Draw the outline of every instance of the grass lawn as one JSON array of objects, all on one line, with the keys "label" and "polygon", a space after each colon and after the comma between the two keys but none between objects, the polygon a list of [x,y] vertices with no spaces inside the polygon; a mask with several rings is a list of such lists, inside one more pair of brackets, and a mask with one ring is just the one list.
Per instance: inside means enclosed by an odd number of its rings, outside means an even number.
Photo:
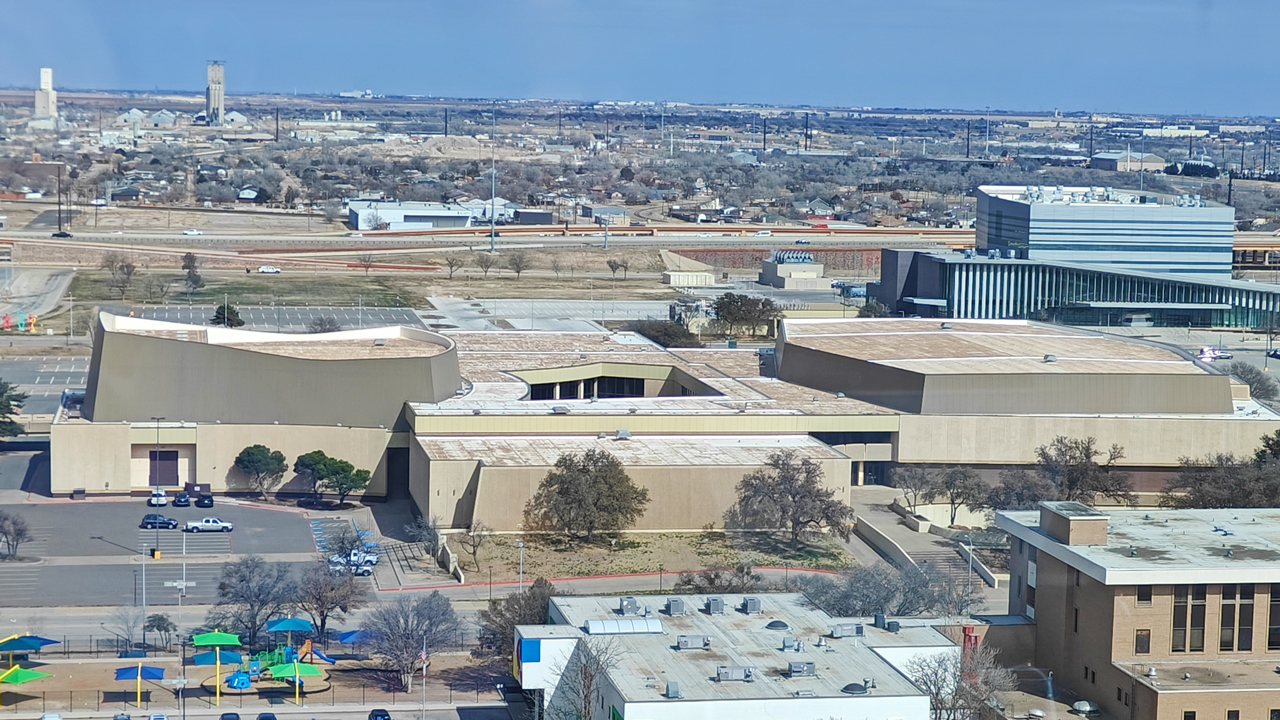
[{"label": "grass lawn", "polygon": [[[268,305],[355,306],[362,301],[367,306],[422,307],[426,300],[411,287],[409,275],[364,275],[296,271],[275,275],[247,274],[217,271],[203,273],[206,286],[188,294],[183,283],[184,273],[166,269],[152,274],[162,282],[170,283],[168,294],[162,299],[155,294],[148,298],[146,290],[147,272],[138,273],[124,295],[124,302],[139,304],[198,305],[219,305],[226,296],[233,305]],[[106,284],[110,274],[103,270],[78,271],[69,290],[78,302],[122,302],[120,293]]]},{"label": "grass lawn", "polygon": [[[844,569],[857,563],[835,536],[819,535],[800,548],[791,548],[784,540],[763,534],[707,532],[703,533],[622,534],[612,546],[607,539],[591,544],[570,542],[559,537],[533,535],[525,536],[524,566],[526,579],[613,574],[656,572],[660,569],[670,573],[699,570],[708,567],[726,567],[746,563],[756,566],[782,566],[785,562],[797,568]],[[479,571],[486,578],[492,566],[494,580],[515,580],[519,571],[519,549],[515,546],[521,535],[492,536],[479,553]],[[464,571],[478,579],[476,565],[454,539],[448,544],[459,556]]]}]

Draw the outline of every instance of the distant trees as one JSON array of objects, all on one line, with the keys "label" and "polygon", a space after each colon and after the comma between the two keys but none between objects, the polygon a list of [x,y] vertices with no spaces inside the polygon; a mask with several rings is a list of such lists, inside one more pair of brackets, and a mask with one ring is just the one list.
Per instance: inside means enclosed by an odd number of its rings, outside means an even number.
[{"label": "distant trees", "polygon": [[1280,431],[1261,437],[1261,444],[1250,458],[1223,453],[1200,458],[1183,458],[1178,475],[1167,483],[1160,498],[1161,506],[1176,508],[1280,508]]},{"label": "distant trees", "polygon": [[1041,501],[1054,499],[1057,495],[1057,490],[1053,483],[1039,473],[1029,471],[1024,468],[1010,468],[1001,472],[999,484],[989,490],[987,498],[987,506],[1002,510],[1031,510],[1036,508]]},{"label": "distant trees", "polygon": [[210,322],[212,326],[239,327],[246,324],[240,317],[236,308],[228,303],[224,304],[218,305]]},{"label": "distant trees", "polygon": [[1254,399],[1263,400],[1274,400],[1280,392],[1280,388],[1272,376],[1264,372],[1255,365],[1241,361],[1233,361],[1227,368],[1230,375],[1249,386],[1250,394]]},{"label": "distant trees", "polygon": [[307,332],[312,333],[319,333],[336,332],[340,330],[342,326],[336,318],[332,316],[316,316],[307,324]]},{"label": "distant trees", "polygon": [[1010,469],[1003,472],[999,484],[988,492],[985,499],[970,504],[971,508],[988,507],[1001,510],[1034,508],[1041,500],[1062,500],[1093,504],[1099,496],[1127,503],[1135,501],[1129,473],[1119,470],[1118,462],[1125,457],[1123,448],[1114,444],[1104,452],[1093,437],[1073,438],[1058,436],[1051,443],[1036,448],[1037,463],[1030,472],[1024,469]]},{"label": "distant trees", "polygon": [[509,254],[507,258],[507,267],[516,274],[516,279],[519,280],[521,273],[530,268],[530,258],[526,253],[518,251]]},{"label": "distant trees", "polygon": [[356,469],[350,462],[329,456],[322,451],[317,450],[298,456],[293,467],[294,472],[310,485],[313,494],[317,495],[322,491],[332,492],[338,495],[338,503],[342,505],[350,494],[366,489],[371,479],[370,470]]},{"label": "distant trees", "polygon": [[731,568],[720,567],[706,568],[700,571],[681,572],[673,589],[677,592],[696,594],[740,593],[752,592],[763,588],[763,576],[755,572],[750,564],[740,564]]},{"label": "distant trees", "polygon": [[667,348],[698,348],[703,347],[703,343],[698,340],[697,336],[680,324],[668,321],[636,321],[627,328]]},{"label": "distant trees", "polygon": [[865,318],[880,318],[889,316],[890,312],[888,307],[874,299],[870,299],[859,309],[858,316]]},{"label": "distant trees", "polygon": [[822,469],[810,459],[798,457],[793,450],[771,453],[764,467],[747,474],[737,486],[737,502],[727,515],[726,524],[750,528],[784,530],[793,546],[798,546],[804,536],[810,532],[825,528],[846,539],[851,535],[849,523],[853,518],[853,509],[833,496],[835,490],[822,486]]},{"label": "distant trees", "polygon": [[537,578],[528,588],[503,598],[495,598],[489,601],[488,608],[480,610],[478,614],[481,642],[493,647],[497,656],[510,657],[514,650],[513,645],[515,627],[519,625],[543,625],[549,623],[549,600],[557,594],[556,586],[542,578]]},{"label": "distant trees", "polygon": [[477,265],[482,271],[486,279],[489,271],[496,264],[497,256],[495,253],[481,252],[476,254],[476,261]]},{"label": "distant trees", "polygon": [[243,448],[234,461],[234,466],[248,478],[251,486],[266,499],[269,493],[279,484],[288,468],[285,456],[279,451],[274,451],[260,443]]},{"label": "distant trees", "polygon": [[998,651],[985,642],[973,647],[965,647],[962,652],[920,653],[907,662],[904,673],[930,698],[932,720],[964,720],[981,716],[995,698],[997,693],[1013,691],[1017,688],[1017,679],[1013,672],[1003,667],[997,660]]},{"label": "distant trees", "polygon": [[563,454],[541,482],[535,495],[527,504],[525,510],[526,523],[532,527],[563,532],[571,537],[593,541],[598,533],[624,530],[642,516],[649,502],[649,492],[634,483],[616,457],[606,451],[591,449],[582,454]]},{"label": "distant trees", "polygon": [[465,261],[464,257],[455,253],[445,255],[445,263],[448,270],[448,276],[451,280],[456,271],[464,267]]},{"label": "distant trees", "polygon": [[984,505],[989,493],[987,486],[981,480],[975,471],[968,468],[954,467],[945,470],[941,473],[937,487],[938,496],[946,500],[949,506],[950,516],[950,525],[955,525],[959,509],[966,506],[977,507]]},{"label": "distant trees", "polygon": [[931,613],[955,617],[964,615],[983,604],[983,595],[963,579],[959,580],[926,566],[924,570],[914,567],[899,569],[883,563],[854,566],[835,576],[801,576],[797,581],[805,594],[828,614],[839,617],[863,617],[881,613],[893,616],[908,616]]},{"label": "distant trees", "polygon": [[124,255],[114,252],[109,252],[104,254],[99,265],[110,273],[107,282],[108,287],[119,292],[122,299],[131,285],[136,271],[136,266]]},{"label": "distant trees", "polygon": [[782,310],[770,299],[732,293],[726,293],[715,300],[712,307],[718,319],[724,323],[729,334],[734,334],[735,329],[740,328],[753,335],[763,326],[769,326],[781,316]]}]

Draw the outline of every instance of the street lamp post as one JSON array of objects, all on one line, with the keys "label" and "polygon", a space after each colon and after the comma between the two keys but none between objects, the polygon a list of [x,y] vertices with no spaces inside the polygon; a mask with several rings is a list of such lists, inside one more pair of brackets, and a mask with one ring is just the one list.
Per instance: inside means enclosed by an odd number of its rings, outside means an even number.
[{"label": "street lamp post", "polygon": [[521,540],[517,542],[517,547],[519,551],[519,590],[522,591],[523,587],[523,559],[525,543]]}]

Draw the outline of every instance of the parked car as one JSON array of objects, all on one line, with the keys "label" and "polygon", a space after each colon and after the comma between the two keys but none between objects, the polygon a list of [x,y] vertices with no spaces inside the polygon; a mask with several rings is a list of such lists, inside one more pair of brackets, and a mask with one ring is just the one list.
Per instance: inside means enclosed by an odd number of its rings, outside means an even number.
[{"label": "parked car", "polygon": [[331,561],[329,567],[330,571],[336,574],[343,574],[350,573],[357,576],[370,576],[373,572],[373,565],[361,565],[353,566],[346,563]]},{"label": "parked car", "polygon": [[180,492],[172,499],[172,507],[189,507],[191,504],[191,500],[190,495],[186,492]]},{"label": "parked car", "polygon": [[277,720],[277,716],[273,713],[259,713],[256,720]]},{"label": "parked car", "polygon": [[241,720],[240,715],[235,712],[227,712],[220,715],[219,720]]},{"label": "parked car", "polygon": [[345,563],[352,566],[369,565],[377,565],[380,559],[376,553],[369,553],[354,548],[345,559],[342,555],[331,555],[329,559],[331,563]]},{"label": "parked car", "polygon": [[53,238],[65,239],[69,239],[74,236],[69,232],[63,231],[59,231],[52,234]]},{"label": "parked car", "polygon": [[771,237],[773,233],[769,230],[760,230],[753,234],[757,237]]},{"label": "parked car", "polygon": [[1234,354],[1230,352],[1211,346],[1205,346],[1200,349],[1199,354],[1199,359],[1211,362],[1217,360],[1229,360],[1234,358]]},{"label": "parked car", "polygon": [[802,238],[795,240],[795,244],[800,245],[807,245],[811,244],[811,240]]},{"label": "parked car", "polygon": [[147,505],[153,507],[163,507],[168,505],[168,497],[166,491],[162,488],[154,488],[147,501]]},{"label": "parked car", "polygon": [[113,720],[131,720],[131,716],[127,713],[118,713],[113,716]]},{"label": "parked car", "polygon": [[200,508],[211,508],[214,504],[213,495],[205,493],[198,496],[195,501],[194,506]]},{"label": "parked car", "polygon": [[158,528],[167,529],[176,529],[178,526],[178,520],[156,513],[150,513],[145,515],[140,525],[143,529],[154,529]]},{"label": "parked car", "polygon": [[155,713],[148,716],[148,720],[168,720],[167,715],[162,713]]},{"label": "parked car", "polygon": [[200,230],[192,228],[194,229],[188,229],[183,231],[182,234],[185,236],[200,236],[204,233]]},{"label": "parked car", "polygon": [[1267,357],[1274,359],[1280,359],[1280,348],[1277,348],[1270,350],[1266,353]]},{"label": "parked car", "polygon": [[344,234],[344,237],[348,237],[357,238],[363,237],[363,234],[360,232],[349,232]]},{"label": "parked car", "polygon": [[40,716],[40,720],[62,720],[62,715],[58,713],[45,713]]},{"label": "parked car", "polygon": [[368,720],[391,720],[391,717],[388,711],[384,709],[372,709],[368,716]]},{"label": "parked car", "polygon": [[260,274],[281,274],[281,269],[275,266],[267,265],[263,265],[258,267],[257,272]]},{"label": "parked car", "polygon": [[232,523],[227,522],[215,517],[208,517],[198,520],[187,522],[185,528],[187,532],[197,533],[202,532],[231,532],[234,527]]}]

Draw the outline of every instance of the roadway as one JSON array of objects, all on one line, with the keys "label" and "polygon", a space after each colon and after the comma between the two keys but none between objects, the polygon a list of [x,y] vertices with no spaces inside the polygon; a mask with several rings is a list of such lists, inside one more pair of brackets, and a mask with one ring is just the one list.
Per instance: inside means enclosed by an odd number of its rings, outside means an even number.
[{"label": "roadway", "polygon": [[81,389],[85,387],[89,356],[57,356],[58,347],[47,349],[50,355],[40,356],[0,357],[0,379],[16,385],[18,391],[25,393],[29,396],[22,409],[25,414],[50,414],[56,411],[63,389]]}]

